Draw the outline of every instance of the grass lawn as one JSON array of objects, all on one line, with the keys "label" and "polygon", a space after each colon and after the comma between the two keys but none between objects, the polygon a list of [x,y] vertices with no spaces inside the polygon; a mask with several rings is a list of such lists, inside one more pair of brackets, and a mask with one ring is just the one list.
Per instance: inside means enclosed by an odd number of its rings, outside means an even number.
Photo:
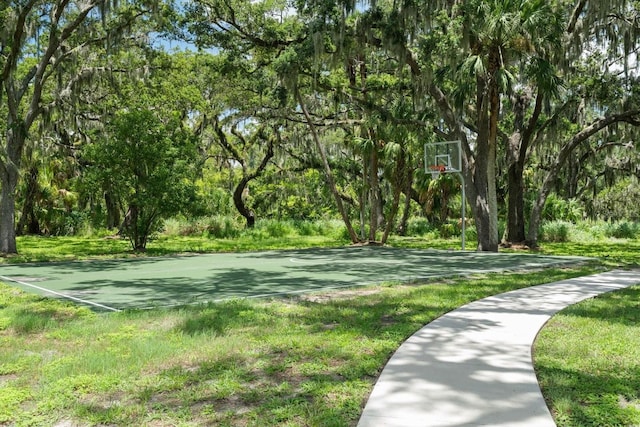
[{"label": "grass lawn", "polygon": [[544,394],[559,427],[566,426],[640,426],[640,285],[620,291],[602,295],[567,308],[553,318],[539,334],[534,347],[534,356],[536,372]]},{"label": "grass lawn", "polygon": [[[173,309],[100,314],[69,304],[25,294],[0,284],[0,425],[20,425],[277,426],[352,426],[357,423],[362,407],[384,363],[401,342],[431,320],[472,300],[514,289],[593,273],[618,265],[638,265],[636,242],[618,242],[613,250],[617,257],[579,267],[520,273],[497,274],[408,285],[393,284],[274,300],[237,300],[219,304]],[[560,426],[640,425],[638,330],[638,287],[584,302],[557,316],[543,332],[536,344],[536,364],[546,395]],[[122,255],[127,246],[108,239],[85,240],[69,239],[21,240],[22,256],[9,261]],[[587,247],[555,245],[543,249],[557,254],[584,255],[598,252]],[[295,248],[311,244],[336,245],[339,241],[311,242],[301,239],[290,244]],[[185,239],[191,247],[208,251],[206,239]],[[177,246],[150,251],[155,254],[188,250],[174,242]],[[426,243],[431,247],[456,247],[456,241]],[[234,250],[231,239],[222,250]]]}]

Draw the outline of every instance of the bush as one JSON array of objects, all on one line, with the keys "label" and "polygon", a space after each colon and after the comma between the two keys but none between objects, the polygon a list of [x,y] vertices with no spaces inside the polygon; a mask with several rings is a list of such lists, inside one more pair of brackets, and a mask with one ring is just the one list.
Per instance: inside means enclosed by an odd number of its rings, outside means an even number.
[{"label": "bush", "polygon": [[341,232],[341,228],[343,225],[342,221],[338,220],[317,220],[313,221],[303,220],[293,220],[293,226],[301,236],[326,236]]},{"label": "bush", "polygon": [[572,224],[565,221],[553,221],[543,225],[541,232],[541,240],[549,242],[567,242],[569,239],[569,234]]},{"label": "bush", "polygon": [[171,236],[201,236],[213,238],[235,238],[241,235],[243,227],[234,217],[220,216],[214,216],[210,217],[201,217],[188,220],[183,218],[174,218],[164,221],[163,234]]},{"label": "bush", "polygon": [[296,220],[293,224],[298,233],[302,236],[309,236],[322,235],[323,231],[323,228],[320,221],[310,221]]},{"label": "bush", "polygon": [[594,215],[599,218],[609,221],[616,221],[631,220],[636,221],[640,219],[640,204],[636,203],[629,203],[634,200],[640,200],[640,187],[636,178],[629,178],[619,182],[614,186],[606,189],[598,193],[593,203]]},{"label": "bush", "polygon": [[584,209],[578,200],[574,199],[563,199],[554,193],[553,193],[548,196],[542,215],[542,218],[547,221],[553,221],[576,222],[582,220],[584,217]]},{"label": "bush", "polygon": [[257,222],[255,227],[256,231],[264,233],[268,237],[281,238],[290,235],[296,234],[296,229],[291,221],[285,221],[270,219],[265,220],[261,220]]},{"label": "bush", "polygon": [[440,226],[440,237],[446,239],[456,236],[461,234],[461,227],[451,220],[446,223]]},{"label": "bush", "polygon": [[615,223],[609,224],[606,228],[606,236],[609,237],[625,239],[634,239],[639,233],[639,227],[638,223],[627,221],[622,221]]},{"label": "bush", "polygon": [[433,224],[429,222],[427,218],[421,217],[413,217],[408,220],[407,227],[407,235],[412,236],[422,236],[437,229]]},{"label": "bush", "polygon": [[215,238],[234,238],[239,236],[242,228],[233,218],[229,217],[206,217],[205,220],[203,236]]},{"label": "bush", "polygon": [[168,218],[170,219],[165,219],[162,230],[162,234],[169,236],[176,236],[181,235],[181,230],[183,223],[184,219],[174,218]]},{"label": "bush", "polygon": [[465,229],[465,239],[468,241],[477,241],[477,232],[476,228],[474,224],[468,224]]}]

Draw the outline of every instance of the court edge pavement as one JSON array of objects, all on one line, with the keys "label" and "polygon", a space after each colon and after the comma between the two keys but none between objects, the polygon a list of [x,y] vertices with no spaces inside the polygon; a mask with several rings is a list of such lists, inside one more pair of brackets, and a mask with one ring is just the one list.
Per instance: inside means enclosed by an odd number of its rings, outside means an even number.
[{"label": "court edge pavement", "polygon": [[603,293],[621,289],[640,283],[640,271],[623,271],[619,270],[521,289],[486,298],[461,307],[435,320],[420,330],[401,345],[384,368],[364,408],[358,427],[437,427],[470,426],[550,427],[555,425],[541,393],[533,367],[531,348],[537,334],[553,314],[568,306]]}]

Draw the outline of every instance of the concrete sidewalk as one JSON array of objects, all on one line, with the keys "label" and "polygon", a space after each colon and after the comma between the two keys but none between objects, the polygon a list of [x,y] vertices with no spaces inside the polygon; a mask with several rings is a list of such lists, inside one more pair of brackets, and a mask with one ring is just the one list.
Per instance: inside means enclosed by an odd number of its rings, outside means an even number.
[{"label": "concrete sidewalk", "polygon": [[542,396],[532,364],[531,346],[538,332],[552,315],[567,306],[602,293],[620,289],[640,283],[640,271],[613,271],[600,274],[517,290],[476,301],[444,315],[427,325],[403,343],[386,365],[371,394],[357,427],[373,427],[390,426],[405,427],[484,426],[535,427],[556,426]]}]

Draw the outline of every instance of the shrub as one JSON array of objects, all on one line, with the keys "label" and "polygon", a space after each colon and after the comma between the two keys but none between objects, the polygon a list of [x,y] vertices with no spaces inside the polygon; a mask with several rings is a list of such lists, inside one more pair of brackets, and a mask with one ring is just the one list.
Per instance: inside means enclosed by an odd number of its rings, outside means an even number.
[{"label": "shrub", "polygon": [[241,234],[243,227],[235,217],[225,216],[212,216],[210,217],[200,217],[188,220],[180,217],[165,220],[163,230],[163,235],[174,236],[201,236],[213,238],[236,238]]},{"label": "shrub", "polygon": [[461,234],[461,230],[459,226],[455,223],[451,221],[448,222],[440,226],[440,237],[447,239],[455,236]]},{"label": "shrub", "polygon": [[256,222],[255,231],[257,234],[261,234],[267,237],[281,238],[290,235],[296,235],[296,229],[291,221],[284,221],[272,219],[266,219],[264,220],[260,220]]},{"label": "shrub", "polygon": [[437,228],[424,217],[413,217],[408,220],[407,227],[407,235],[412,236],[421,236],[433,231]]},{"label": "shrub", "polygon": [[594,215],[599,218],[612,221],[631,220],[637,221],[640,217],[640,204],[636,203],[629,203],[634,200],[640,200],[640,187],[636,178],[630,178],[618,182],[615,186],[607,188],[598,193],[593,203]]},{"label": "shrub", "polygon": [[170,219],[165,219],[162,230],[162,234],[169,236],[177,236],[181,234],[181,229],[183,224],[181,220],[177,218],[168,218]]},{"label": "shrub", "polygon": [[554,221],[577,222],[584,218],[584,211],[579,201],[575,199],[563,199],[554,193],[551,193],[547,199],[542,216],[545,221]]},{"label": "shrub", "polygon": [[315,236],[330,235],[339,232],[340,228],[343,224],[340,220],[317,220],[313,221],[305,220],[293,220],[293,226],[301,236]]},{"label": "shrub", "polygon": [[639,228],[638,224],[633,222],[627,221],[623,221],[615,223],[609,224],[606,228],[606,236],[609,237],[625,239],[634,239],[638,234]]},{"label": "shrub", "polygon": [[567,242],[569,239],[569,234],[572,224],[565,221],[554,221],[546,223],[542,226],[541,240],[549,242]]},{"label": "shrub", "polygon": [[477,240],[477,230],[474,224],[468,224],[465,229],[465,239],[468,241],[473,241]]},{"label": "shrub", "polygon": [[204,220],[204,226],[203,235],[207,237],[218,238],[234,238],[239,236],[241,232],[241,227],[232,217],[221,217],[217,216],[215,217],[206,217]]}]

